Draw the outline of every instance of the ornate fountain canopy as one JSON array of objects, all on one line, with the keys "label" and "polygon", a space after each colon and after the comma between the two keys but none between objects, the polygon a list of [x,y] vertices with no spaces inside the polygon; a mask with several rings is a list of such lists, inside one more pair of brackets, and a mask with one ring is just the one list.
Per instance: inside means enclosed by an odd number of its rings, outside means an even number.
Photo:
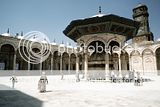
[{"label": "ornate fountain canopy", "polygon": [[73,20],[66,28],[63,32],[64,34],[70,38],[75,41],[79,38],[85,35],[93,34],[104,33],[111,33],[120,35],[125,36],[127,40],[132,38],[132,37],[136,35],[139,26],[139,22],[135,21],[131,19],[126,18],[111,14],[107,15],[103,15],[105,14],[101,15],[96,15],[89,18],[81,19],[77,20]]}]

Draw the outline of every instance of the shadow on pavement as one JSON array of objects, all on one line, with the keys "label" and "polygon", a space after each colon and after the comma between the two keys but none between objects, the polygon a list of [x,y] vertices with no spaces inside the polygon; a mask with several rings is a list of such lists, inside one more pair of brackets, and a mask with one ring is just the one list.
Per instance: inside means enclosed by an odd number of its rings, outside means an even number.
[{"label": "shadow on pavement", "polygon": [[38,99],[37,99],[22,92],[17,90],[13,90],[13,89],[7,86],[0,84],[0,107],[42,107],[43,102]]}]

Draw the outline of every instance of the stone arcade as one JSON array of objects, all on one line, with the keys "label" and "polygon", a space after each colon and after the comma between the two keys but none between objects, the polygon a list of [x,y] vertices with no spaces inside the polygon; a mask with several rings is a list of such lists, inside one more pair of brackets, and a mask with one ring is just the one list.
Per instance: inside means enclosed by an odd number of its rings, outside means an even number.
[{"label": "stone arcade", "polygon": [[[16,37],[10,36],[9,32],[4,34],[1,34],[0,39],[0,69],[3,70],[16,70],[14,69],[21,70],[77,70],[75,71],[84,70],[85,78],[94,78],[98,79],[101,78],[105,78],[106,74],[110,73],[110,71],[114,71],[117,75],[122,74],[122,75],[126,73],[126,71],[131,71],[135,70],[144,74],[148,72],[152,72],[155,73],[160,74],[159,69],[160,71],[160,41],[154,41],[152,32],[150,31],[148,19],[149,15],[147,6],[141,4],[133,9],[133,20],[115,15],[111,14],[106,15],[99,12],[99,14],[92,17],[72,21],[63,32],[68,37],[77,42],[77,48],[68,47],[68,51],[62,52],[58,52],[58,47],[63,47],[67,48],[67,46],[62,46],[62,44],[59,45],[55,43],[51,43],[51,48],[49,57],[43,63],[37,64],[32,64],[28,62],[23,60],[19,54],[18,50],[21,50],[21,47],[18,46],[20,40],[20,36]],[[87,47],[97,48],[98,47],[109,48],[119,47],[119,49],[111,50],[110,52],[103,50],[97,50],[102,52],[100,54],[96,51],[91,53]],[[34,51],[40,51],[38,47],[38,43],[35,43]],[[130,39],[132,43],[127,43]],[[28,46],[24,48],[29,48]]]}]

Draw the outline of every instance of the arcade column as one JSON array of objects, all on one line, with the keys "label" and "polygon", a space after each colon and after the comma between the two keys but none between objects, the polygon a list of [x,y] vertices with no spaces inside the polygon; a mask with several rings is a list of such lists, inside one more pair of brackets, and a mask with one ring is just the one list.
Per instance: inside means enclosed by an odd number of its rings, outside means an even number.
[{"label": "arcade column", "polygon": [[17,69],[16,68],[16,53],[15,51],[13,58],[13,70]]},{"label": "arcade column", "polygon": [[106,77],[109,72],[109,54],[107,52],[105,55],[105,69]]},{"label": "arcade column", "polygon": [[88,77],[88,56],[86,52],[84,55],[84,68],[85,78],[87,81]]}]

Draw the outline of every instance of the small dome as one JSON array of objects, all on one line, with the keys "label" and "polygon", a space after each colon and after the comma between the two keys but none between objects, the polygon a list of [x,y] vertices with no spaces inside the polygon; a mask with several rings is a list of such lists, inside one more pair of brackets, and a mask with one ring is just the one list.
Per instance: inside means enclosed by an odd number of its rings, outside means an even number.
[{"label": "small dome", "polygon": [[63,44],[58,45],[61,47],[65,47],[65,45]]},{"label": "small dome", "polygon": [[23,39],[23,36],[19,35],[16,37],[19,39]]},{"label": "small dome", "polygon": [[67,48],[73,48],[73,46],[69,43],[67,41]]},{"label": "small dome", "polygon": [[74,47],[70,45],[66,46],[69,48],[73,48]]},{"label": "small dome", "polygon": [[38,42],[37,38],[31,37],[33,38],[29,38],[28,40],[33,41],[37,42],[36,41]]},{"label": "small dome", "polygon": [[12,36],[8,33],[2,33],[4,34],[0,34],[3,36]]},{"label": "small dome", "polygon": [[57,45],[57,43],[53,42],[49,44],[53,45]]},{"label": "small dome", "polygon": [[102,14],[101,11],[101,6],[99,6],[99,13],[97,15],[91,16],[94,17],[102,17],[106,15],[107,14]]},{"label": "small dome", "polygon": [[160,41],[160,38],[158,38],[157,41]]},{"label": "small dome", "polygon": [[42,40],[42,43],[49,43],[45,40]]},{"label": "small dome", "polygon": [[77,47],[74,47],[75,50],[77,50]]},{"label": "small dome", "polygon": [[144,6],[146,6],[146,5],[139,3],[136,7],[136,8]]},{"label": "small dome", "polygon": [[100,13],[91,17],[102,17],[106,15],[107,14],[102,14]]},{"label": "small dome", "polygon": [[128,44],[126,41],[124,45],[127,46]]}]

